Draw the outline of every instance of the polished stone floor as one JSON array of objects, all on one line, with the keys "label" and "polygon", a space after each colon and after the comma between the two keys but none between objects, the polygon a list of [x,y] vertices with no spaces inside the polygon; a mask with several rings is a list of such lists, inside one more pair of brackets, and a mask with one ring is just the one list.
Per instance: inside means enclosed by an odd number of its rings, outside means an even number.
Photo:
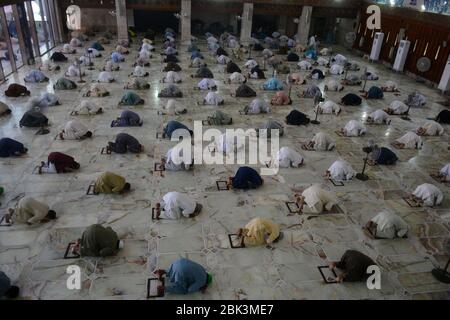
[{"label": "polished stone floor", "polygon": [[[11,117],[0,119],[0,137],[11,137],[24,143],[29,149],[28,156],[0,160],[0,184],[7,190],[1,199],[1,214],[25,194],[50,203],[59,216],[56,222],[32,227],[17,224],[10,227],[0,227],[0,266],[22,289],[21,297],[25,299],[146,299],[146,282],[155,268],[167,268],[176,257],[186,257],[202,264],[214,277],[213,285],[204,293],[195,293],[188,297],[195,299],[445,299],[448,294],[448,287],[434,280],[430,272],[436,265],[443,265],[447,260],[442,244],[450,237],[450,187],[433,180],[429,174],[449,162],[449,127],[442,137],[426,137],[423,150],[395,150],[401,161],[394,167],[368,167],[369,181],[352,180],[339,187],[324,180],[322,174],[339,156],[349,161],[357,171],[362,169],[364,153],[360,150],[370,138],[385,146],[445,108],[436,102],[443,100],[438,91],[424,86],[405,76],[393,73],[380,64],[369,64],[369,68],[380,75],[380,81],[368,81],[368,86],[393,80],[400,84],[400,97],[388,92],[380,101],[364,101],[362,107],[345,107],[340,116],[324,115],[319,117],[321,124],[297,127],[287,125],[279,146],[292,146],[304,156],[305,164],[299,169],[281,169],[276,176],[268,177],[264,186],[256,191],[217,191],[215,181],[232,174],[239,165],[197,166],[190,172],[153,172],[154,165],[174,142],[156,139],[155,135],[169,119],[175,119],[192,126],[194,120],[203,120],[215,107],[196,105],[206,93],[192,89],[199,80],[189,78],[194,69],[188,67],[190,59],[185,47],[180,48],[184,97],[176,100],[188,109],[188,114],[172,117],[159,115],[157,111],[168,99],[157,98],[157,94],[164,85],[158,82],[163,76],[159,42],[149,69],[151,90],[138,92],[146,101],[145,105],[130,108],[141,114],[145,125],[134,128],[111,128],[110,123],[124,108],[118,106],[140,45],[135,41],[132,52],[114,75],[118,82],[107,85],[112,95],[104,98],[82,98],[83,94],[104,64],[104,57],[94,59],[96,70],[87,72],[87,82],[74,91],[58,91],[62,104],[43,111],[51,121],[50,135],[35,135],[35,129],[19,128],[18,123],[30,98],[8,98],[2,95],[8,84],[0,85],[1,99],[14,109]],[[375,259],[382,269],[381,290],[369,290],[364,283],[325,284],[316,268],[340,257],[346,249],[357,249]],[[394,99],[404,100],[411,91],[418,89],[429,98],[425,108],[411,110],[412,121],[406,121],[394,116],[389,126],[368,126],[368,132],[364,137],[348,138],[338,136],[335,132],[351,119],[364,119],[372,111],[386,106]],[[118,256],[109,258],[63,260],[66,245],[81,236],[83,229],[95,223],[113,227],[125,241],[125,247]],[[289,216],[284,202],[293,198],[293,193],[313,183],[320,183],[337,194],[343,213],[313,217],[305,215]],[[256,216],[268,217],[280,224],[285,236],[272,250],[264,247],[239,249],[230,248],[227,236]],[[203,212],[194,219],[187,220],[152,222],[151,207],[168,191],[186,192],[203,204]],[[235,99],[230,96],[237,86],[224,83],[227,76],[206,48],[205,42],[200,44],[218,87],[218,92],[226,98],[223,111],[232,115],[237,128],[255,128],[266,119],[267,115],[241,116],[238,111],[252,99]],[[384,207],[393,210],[411,224],[411,238],[394,240],[373,240],[364,235],[360,227]],[[69,113],[83,99],[92,99],[104,108],[102,115],[78,117],[93,131],[93,139],[79,142],[55,140],[56,135],[67,121],[74,118]],[[123,175],[132,183],[132,192],[127,195],[86,196],[86,189],[99,173],[107,170]],[[34,167],[52,151],[60,151],[74,156],[81,165],[81,171],[72,174],[50,175],[33,174]],[[424,182],[433,183],[444,192],[444,203],[437,208],[411,208],[400,197]],[[102,155],[99,150],[119,132],[127,132],[138,138],[145,147],[145,153],[140,155]],[[334,152],[312,152],[300,150],[300,145],[320,130],[329,133],[338,143]],[[73,263],[82,267],[82,290],[67,290],[66,285],[66,267]],[[63,63],[60,72],[47,72],[51,83],[27,85],[34,98],[47,90],[53,93],[53,82],[66,71],[69,63]],[[298,98],[296,93],[305,86],[293,87],[294,107],[313,117],[312,100]],[[346,87],[344,92],[325,92],[325,98],[338,102],[346,92],[357,92],[360,87]],[[273,107],[271,117],[284,121],[292,106]],[[270,99],[272,93],[261,90],[262,80],[249,80],[250,86],[256,90],[259,97]],[[22,77],[29,68],[24,66],[19,73],[9,77],[9,82],[23,83]],[[333,48],[363,64],[369,63],[343,49]],[[167,295],[163,299],[185,299],[185,296]],[[107,45],[104,54],[108,55],[115,46]],[[317,84],[323,89],[324,81],[308,80]],[[262,65],[259,53],[252,53]],[[245,61],[235,61],[243,68]]]}]

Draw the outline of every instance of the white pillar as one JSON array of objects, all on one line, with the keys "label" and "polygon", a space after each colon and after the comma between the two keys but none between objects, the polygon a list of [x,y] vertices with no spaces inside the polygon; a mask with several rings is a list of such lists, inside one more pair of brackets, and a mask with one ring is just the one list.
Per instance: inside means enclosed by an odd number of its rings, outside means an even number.
[{"label": "white pillar", "polygon": [[128,29],[127,18],[126,5],[126,1],[124,0],[115,0],[116,7],[117,27],[117,32],[118,40],[128,40]]},{"label": "white pillar", "polygon": [[181,29],[181,41],[184,43],[189,42],[191,39],[191,0],[181,0],[181,15],[180,19]]},{"label": "white pillar", "polygon": [[301,15],[299,20],[297,36],[299,43],[306,46],[308,43],[308,39],[311,22],[313,7],[311,6],[303,6]]},{"label": "white pillar", "polygon": [[253,8],[253,3],[244,3],[243,6],[243,11],[241,23],[241,31],[240,40],[241,44],[246,45],[248,45],[250,41],[252,28]]}]

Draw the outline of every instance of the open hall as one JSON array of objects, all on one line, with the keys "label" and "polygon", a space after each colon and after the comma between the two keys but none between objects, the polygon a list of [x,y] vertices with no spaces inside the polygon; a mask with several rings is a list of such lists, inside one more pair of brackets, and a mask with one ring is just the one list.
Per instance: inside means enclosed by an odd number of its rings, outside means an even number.
[{"label": "open hall", "polygon": [[0,299],[37,300],[266,300],[447,300],[449,296],[450,206],[450,2],[442,0],[338,0],[37,0],[29,1],[7,0],[0,3]]}]

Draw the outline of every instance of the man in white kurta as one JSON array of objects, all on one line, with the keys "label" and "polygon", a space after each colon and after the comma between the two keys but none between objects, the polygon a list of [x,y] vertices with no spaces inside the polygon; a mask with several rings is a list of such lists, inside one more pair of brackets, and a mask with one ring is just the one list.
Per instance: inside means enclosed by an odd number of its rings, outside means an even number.
[{"label": "man in white kurta", "polygon": [[72,120],[67,122],[65,126],[63,131],[60,134],[60,138],[64,140],[81,140],[91,136],[92,134],[84,124],[77,120]]},{"label": "man in white kurta", "polygon": [[326,83],[324,89],[326,91],[341,91],[344,89],[343,85],[336,80],[334,79],[329,79]]},{"label": "man in white kurta", "polygon": [[341,131],[345,136],[351,137],[355,137],[363,135],[366,131],[366,127],[359,121],[355,120],[350,120]]},{"label": "man in white kurta", "polygon": [[392,101],[389,107],[383,110],[389,114],[396,115],[401,115],[406,114],[406,113],[408,110],[409,109],[407,105],[401,101],[397,100],[393,100],[395,101]]},{"label": "man in white kurta", "polygon": [[84,100],[75,108],[74,113],[76,115],[93,115],[102,113],[102,108],[98,107],[98,106],[94,101],[88,100]]},{"label": "man in white kurta", "polygon": [[393,81],[388,80],[388,81],[385,82],[384,86],[381,87],[381,89],[385,92],[397,92],[398,90],[398,84]]},{"label": "man in white kurta", "polygon": [[318,132],[318,133],[314,135],[312,139],[305,145],[303,149],[309,150],[324,151],[331,151],[336,145],[335,141],[327,134],[323,132]]},{"label": "man in white kurta", "polygon": [[271,50],[266,48],[266,50],[265,48],[262,52],[263,57],[266,59],[267,59],[274,56],[274,54]]},{"label": "man in white kurta", "polygon": [[175,220],[180,219],[183,217],[193,217],[198,209],[199,205],[191,198],[185,194],[178,192],[169,192],[165,194],[160,204],[157,203],[157,212],[158,210],[158,206],[159,204],[161,209],[159,217],[161,219],[168,219]]},{"label": "man in white kurta", "polygon": [[218,93],[210,91],[205,97],[203,100],[203,104],[208,105],[218,106],[223,104],[224,102],[224,100]]},{"label": "man in white kurta", "polygon": [[347,60],[347,58],[341,54],[336,54],[332,59],[334,62],[338,64],[343,66],[344,65],[346,64]]},{"label": "man in white kurta", "polygon": [[322,114],[333,114],[333,113],[337,115],[341,112],[341,107],[337,104],[334,102],[330,100],[327,100],[327,101],[317,107],[317,111]]},{"label": "man in white kurta", "polygon": [[217,60],[218,64],[225,65],[232,60],[228,57],[224,55],[221,55],[217,57]]},{"label": "man in white kurta", "polygon": [[173,99],[169,99],[163,109],[164,109],[164,114],[171,115],[176,115],[183,114],[187,112],[187,109],[182,106],[178,104],[178,102]]},{"label": "man in white kurta", "polygon": [[109,83],[114,81],[114,77],[113,76],[110,72],[106,71],[103,71],[99,73],[98,78],[98,82],[101,83]]},{"label": "man in white kurta", "polygon": [[389,118],[389,114],[384,111],[385,110],[379,109],[370,114],[367,119],[368,124],[369,123],[376,124],[389,124],[390,122]]},{"label": "man in white kurta", "polygon": [[332,75],[340,75],[344,73],[344,67],[342,65],[338,64],[334,64],[330,66],[329,73]]},{"label": "man in white kurta", "polygon": [[241,141],[240,141],[233,135],[228,135],[225,133],[221,135],[220,136],[216,144],[218,152],[225,154],[232,153],[232,152],[236,153],[242,151],[245,146],[245,142]]},{"label": "man in white kurta", "polygon": [[246,82],[246,77],[240,73],[238,72],[234,72],[229,76],[229,80],[228,82],[232,84],[241,84]]},{"label": "man in white kurta", "polygon": [[50,210],[48,205],[28,196],[24,196],[18,203],[16,208],[9,208],[8,213],[6,219],[8,220],[10,219],[15,222],[26,223],[30,225],[42,222],[47,222],[48,220],[52,220],[56,218],[56,213],[52,210]]},{"label": "man in white kurta", "polygon": [[163,79],[163,83],[180,83],[182,80],[180,76],[177,72],[173,71],[168,71]]},{"label": "man in white kurta", "polygon": [[190,170],[193,166],[193,160],[191,159],[186,160],[183,156],[183,148],[179,147],[180,146],[176,146],[170,149],[169,149],[164,159],[162,159],[162,163],[164,164],[166,170],[171,171],[181,171],[186,170],[184,171]]},{"label": "man in white kurta", "polygon": [[396,144],[399,148],[404,149],[419,149],[422,147],[423,143],[422,139],[415,132],[411,131],[409,131],[404,135],[396,140],[395,140],[394,144]]},{"label": "man in white kurta", "polygon": [[138,65],[134,68],[132,75],[131,73],[131,75],[135,77],[145,77],[149,75],[149,73],[145,71],[145,70],[142,66]]},{"label": "man in white kurta", "polygon": [[326,178],[336,180],[336,181],[351,180],[356,174],[356,172],[348,162],[342,159],[338,159],[329,167],[325,174]]},{"label": "man in white kurta", "polygon": [[300,61],[297,65],[299,68],[299,69],[304,71],[306,70],[310,70],[312,69],[312,65],[309,61],[305,60]]},{"label": "man in white kurta", "polygon": [[374,217],[366,224],[365,228],[371,230],[372,235],[378,238],[388,239],[401,238],[407,235],[409,229],[409,225],[399,216],[386,210],[380,212]]},{"label": "man in white kurta", "polygon": [[303,164],[304,160],[301,154],[299,153],[295,150],[289,147],[283,147],[278,150],[276,157],[277,157],[278,162],[278,166],[281,168],[287,168],[292,167],[296,168]]},{"label": "man in white kurta", "polygon": [[426,206],[430,207],[441,204],[443,200],[443,195],[442,191],[432,184],[426,183],[420,185],[416,188],[412,194],[412,198]]},{"label": "man in white kurta", "polygon": [[415,130],[418,135],[427,136],[438,136],[443,134],[444,133],[444,129],[438,122],[434,121],[429,121],[424,124]]},{"label": "man in white kurta", "polygon": [[297,198],[297,202],[300,207],[300,211],[305,213],[321,214],[324,210],[329,211],[331,210],[333,206],[337,204],[337,200],[334,194],[324,189],[318,184],[315,184],[310,187],[304,190],[301,196]]},{"label": "man in white kurta", "polygon": [[444,182],[450,182],[450,163],[447,163],[441,170],[440,168],[439,174],[439,178]]},{"label": "man in white kurta", "polygon": [[[78,66],[70,65],[65,73],[65,76],[68,77],[79,77],[80,75],[80,71]],[[84,77],[85,74],[86,73],[82,71],[81,73]]]},{"label": "man in white kurta", "polygon": [[254,98],[256,99],[253,99],[248,107],[244,108],[244,112],[247,114],[251,114],[268,113],[270,112],[270,108],[269,103],[264,100],[259,98]]},{"label": "man in white kurta", "polygon": [[248,69],[252,69],[258,65],[258,63],[253,59],[248,60],[245,64],[245,67]]},{"label": "man in white kurta", "polygon": [[214,80],[209,78],[203,78],[197,85],[197,87],[201,90],[209,90],[217,88],[217,86]]}]

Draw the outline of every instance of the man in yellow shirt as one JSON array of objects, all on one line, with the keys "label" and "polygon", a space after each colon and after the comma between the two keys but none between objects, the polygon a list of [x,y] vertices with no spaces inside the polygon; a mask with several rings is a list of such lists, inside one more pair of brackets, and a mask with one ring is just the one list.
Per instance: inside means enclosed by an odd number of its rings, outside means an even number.
[{"label": "man in yellow shirt", "polygon": [[111,193],[122,194],[130,191],[130,184],[126,182],[125,178],[116,174],[109,172],[103,172],[97,179],[94,186],[94,193]]},{"label": "man in yellow shirt", "polygon": [[268,219],[262,218],[253,218],[244,228],[240,228],[237,233],[238,237],[243,237],[243,242],[245,246],[255,246],[262,245],[266,244],[270,246],[272,243],[276,242],[282,238],[282,234],[280,231],[280,227],[272,221]]}]

